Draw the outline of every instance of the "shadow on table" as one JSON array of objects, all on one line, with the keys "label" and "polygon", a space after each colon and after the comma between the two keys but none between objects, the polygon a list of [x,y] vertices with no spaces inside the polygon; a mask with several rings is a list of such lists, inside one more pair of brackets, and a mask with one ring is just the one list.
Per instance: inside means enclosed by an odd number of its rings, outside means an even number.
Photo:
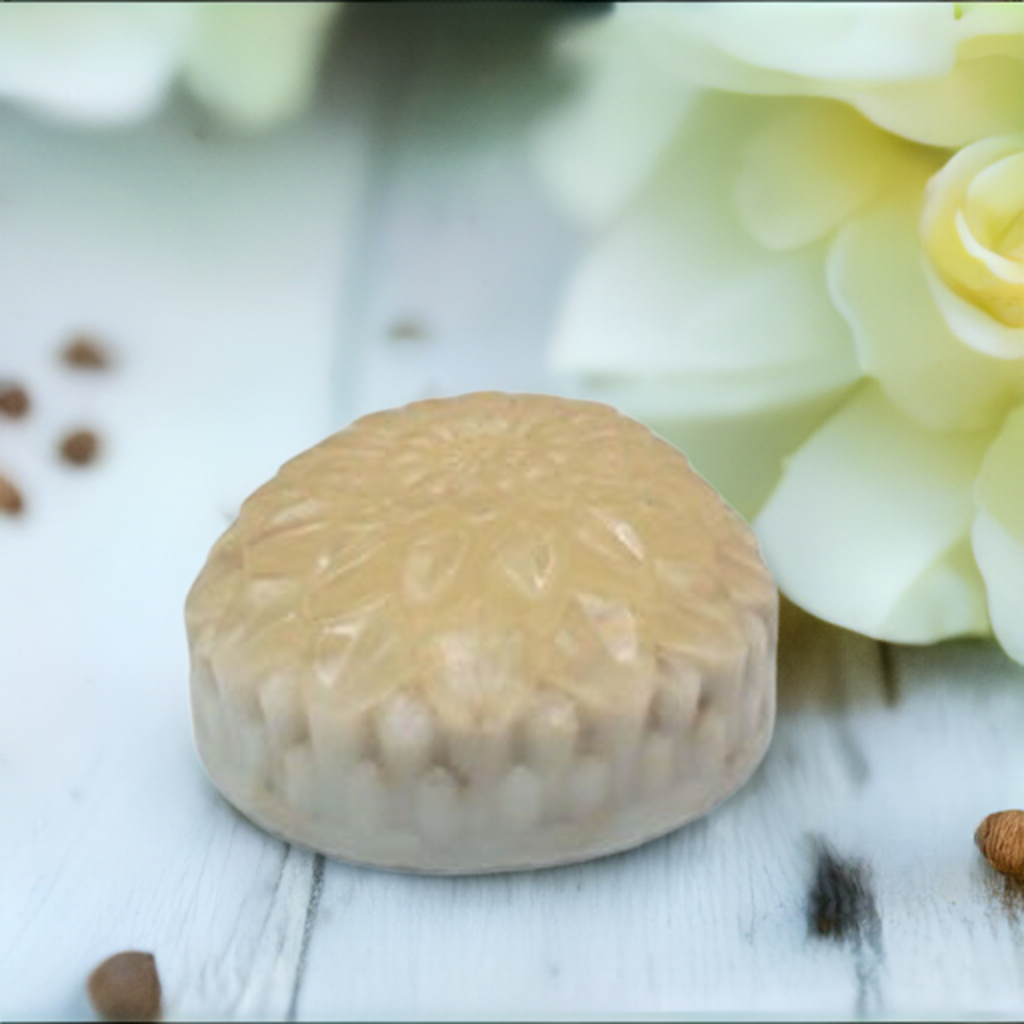
[{"label": "shadow on table", "polygon": [[866,637],[824,622],[782,598],[780,610],[778,661],[778,704],[780,716],[805,709],[841,710],[874,706],[898,707],[909,691],[928,684],[924,676],[959,674],[971,686],[976,675],[983,686],[978,667],[985,667],[984,679],[1018,671],[993,641],[983,638],[967,638],[920,646],[895,644]]}]

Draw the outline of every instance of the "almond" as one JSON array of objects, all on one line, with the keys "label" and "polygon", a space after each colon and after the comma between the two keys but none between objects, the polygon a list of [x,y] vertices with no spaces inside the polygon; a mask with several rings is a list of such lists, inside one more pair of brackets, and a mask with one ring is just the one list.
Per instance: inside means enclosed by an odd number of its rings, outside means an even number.
[{"label": "almond", "polygon": [[992,867],[1004,875],[1024,879],[1024,810],[1007,810],[991,814],[982,821],[975,833],[975,843]]},{"label": "almond", "polygon": [[16,516],[24,510],[24,499],[19,489],[6,477],[0,474],[0,513]]},{"label": "almond", "polygon": [[62,351],[61,357],[66,364],[77,369],[96,370],[103,370],[109,368],[110,359],[106,351],[98,341],[88,335],[78,335],[72,339]]},{"label": "almond", "polygon": [[13,419],[23,418],[30,410],[31,404],[28,393],[21,385],[8,383],[0,383],[0,414]]},{"label": "almond", "polygon": [[60,444],[60,454],[65,461],[77,466],[84,466],[94,461],[97,456],[100,446],[98,437],[95,432],[88,430],[80,430],[67,435]]},{"label": "almond", "polygon": [[161,1004],[161,988],[154,957],[150,952],[126,951],[111,956],[94,969],[87,982],[87,990],[94,1009],[104,1019],[114,1021],[154,1021],[159,1017]]}]

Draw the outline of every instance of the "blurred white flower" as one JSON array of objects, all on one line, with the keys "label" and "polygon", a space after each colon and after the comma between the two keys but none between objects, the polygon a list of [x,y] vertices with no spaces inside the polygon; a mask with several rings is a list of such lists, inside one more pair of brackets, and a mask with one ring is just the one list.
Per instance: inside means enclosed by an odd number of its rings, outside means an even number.
[{"label": "blurred white flower", "polygon": [[149,115],[159,107],[178,78],[216,112],[244,129],[258,130],[300,112],[310,101],[329,23],[340,3],[87,3],[71,4],[25,3],[0,6],[0,96],[59,119],[106,124],[128,122]]},{"label": "blurred white flower", "polygon": [[[562,45],[582,71],[581,86],[539,131],[537,161],[556,205],[601,230],[569,282],[551,351],[555,369],[582,378],[591,393],[630,411],[686,451],[695,465],[755,525],[781,590],[822,618],[882,639],[912,643],[993,631],[1010,655],[1024,662],[1024,154],[1024,9],[1019,5],[688,5],[623,7]],[[978,84],[1012,79],[1023,86],[1007,95]],[[921,137],[965,147],[958,152],[918,144]]]},{"label": "blurred white flower", "polygon": [[[706,87],[751,94],[842,98],[884,129],[924,144],[951,147],[1019,129],[1024,120],[1024,54],[1020,3],[693,3],[620,4],[611,15],[570,29],[558,43],[564,61],[581,69],[587,83],[540,132],[538,156],[556,198],[571,216],[598,223],[632,196],[666,146],[697,92]],[[592,165],[590,174],[575,173],[585,163]]]}]

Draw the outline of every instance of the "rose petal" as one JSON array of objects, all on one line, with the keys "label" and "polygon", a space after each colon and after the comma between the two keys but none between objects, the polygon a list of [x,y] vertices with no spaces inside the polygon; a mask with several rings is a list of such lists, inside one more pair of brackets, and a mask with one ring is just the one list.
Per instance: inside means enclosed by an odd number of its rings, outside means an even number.
[{"label": "rose petal", "polygon": [[[924,237],[938,236],[942,242],[954,243],[952,220],[955,210],[961,207],[967,198],[969,188],[978,176],[994,165],[1021,152],[1022,136],[1006,135],[995,138],[988,138],[965,148],[953,155],[929,181],[926,188],[926,200],[921,219],[921,232]],[[978,188],[976,188],[974,202],[978,202]]]},{"label": "rose petal", "polygon": [[[987,452],[975,486],[975,497],[979,506],[999,521],[1019,542],[1024,543],[1024,405],[1007,417],[1000,432]],[[1024,603],[1020,613],[1024,616]],[[1024,602],[1024,591],[1020,598]]]},{"label": "rose petal", "polygon": [[153,112],[164,99],[175,73],[195,15],[188,4],[90,3],[91,4],[5,4],[0,22],[0,96],[13,99],[57,117],[107,123],[135,120]]},{"label": "rose petal", "polygon": [[978,568],[969,536],[965,537],[939,558],[910,585],[890,612],[886,626],[888,636],[895,638],[924,638],[924,642],[949,636],[987,634],[991,630],[984,581]]},{"label": "rose petal", "polygon": [[828,297],[824,279],[823,250],[820,246],[782,255],[765,251],[743,230],[731,201],[735,151],[748,134],[759,104],[720,96],[707,97],[694,111],[652,186],[638,203],[584,259],[569,288],[554,335],[551,362],[557,371],[661,380],[666,374],[681,382],[677,400],[693,413],[736,414],[829,393],[856,380],[859,374],[847,328]]},{"label": "rose petal", "polygon": [[[1002,324],[1024,324],[1024,309],[1011,310],[1013,290],[982,261],[973,256],[965,247],[957,223],[957,214],[967,202],[969,186],[980,173],[992,165],[1020,153],[1024,145],[1023,136],[1007,136],[980,141],[958,152],[928,181],[920,223],[920,235],[924,249],[938,274],[951,290],[988,308]],[[1024,293],[1020,293],[1016,302],[1024,302]]]},{"label": "rose petal", "polygon": [[1024,388],[1024,366],[993,359],[966,345],[950,331],[933,298],[923,270],[917,224],[920,190],[911,187],[840,229],[828,257],[828,280],[833,300],[851,327],[863,371],[879,379],[889,399],[908,415],[927,426],[942,430],[969,430],[997,425]]},{"label": "rose petal", "polygon": [[981,510],[976,516],[972,530],[973,551],[986,585],[993,632],[1003,648],[1011,658],[1024,665],[1024,548],[1024,542],[1018,540],[993,517]]},{"label": "rose petal", "polygon": [[953,334],[978,351],[999,359],[1012,360],[1024,358],[1024,328],[1008,326],[958,295],[944,283],[927,263],[924,267],[924,275],[937,305]]},{"label": "rose petal", "polygon": [[961,59],[951,73],[938,81],[906,84],[883,90],[854,92],[848,97],[854,106],[882,128],[922,144],[947,147],[960,147],[984,138],[1017,130],[1024,119],[1024,61],[1005,55],[988,55],[972,59]]},{"label": "rose petal", "polygon": [[792,74],[764,68],[737,59],[727,53],[692,21],[692,12],[682,10],[682,5],[664,4],[617,4],[610,18],[629,39],[623,45],[637,45],[667,74],[686,84],[754,94],[802,94],[817,95],[829,91],[826,83]]},{"label": "rose petal", "polygon": [[799,75],[830,80],[888,82],[937,76],[951,71],[955,57],[955,20],[952,10],[940,6],[909,3],[845,3],[840,6],[796,5],[781,3],[738,3],[730,4],[690,4],[675,8],[681,18],[732,56],[747,63]]},{"label": "rose petal", "polygon": [[874,4],[804,5],[774,3],[691,4],[637,5],[632,17],[666,40],[666,55],[675,48],[679,73],[716,87],[746,89],[753,82],[762,86],[755,91],[795,91],[785,78],[819,79],[824,82],[885,83],[943,76],[953,68],[957,38],[955,14],[949,5],[901,3]]},{"label": "rose petal", "polygon": [[860,111],[885,129],[926,145],[960,147],[978,140],[1019,130],[1024,119],[1024,9],[1018,4],[984,3],[955,5],[960,16],[955,23],[958,40],[957,62],[952,72],[938,80],[899,84],[877,90],[856,92],[848,97]]},{"label": "rose petal", "polygon": [[1024,209],[1024,152],[998,160],[975,175],[968,186],[965,199],[964,214],[972,230],[982,233],[986,245],[1003,251],[1012,250],[1018,239],[1010,237],[1015,223],[1019,233],[1024,226],[1024,218],[1020,217]]},{"label": "rose petal", "polygon": [[196,35],[189,48],[185,64],[186,81],[193,92],[222,115],[253,131],[299,113],[310,101],[315,85],[319,59],[327,39],[327,23],[340,5],[333,3],[208,3],[200,6]]},{"label": "rose petal", "polygon": [[559,46],[562,57],[579,69],[580,80],[567,101],[540,123],[532,142],[534,159],[553,201],[566,216],[589,225],[601,224],[620,210],[645,184],[699,90],[668,75],[648,58],[629,33],[620,32],[617,18],[607,18],[566,35]]},{"label": "rose petal", "polygon": [[749,271],[734,279],[727,273],[698,275],[710,294],[693,297],[682,285],[689,273],[685,253],[665,251],[667,239],[654,239],[625,226],[587,257],[568,291],[563,312],[556,325],[550,365],[558,372],[577,372],[595,376],[615,374],[659,380],[670,374],[679,379],[678,399],[694,411],[734,414],[795,401],[847,385],[860,376],[847,330],[828,298],[824,283],[823,250],[817,247]]},{"label": "rose petal", "polygon": [[799,105],[787,105],[779,113],[771,115],[745,148],[736,193],[738,209],[745,226],[762,245],[774,249],[790,249],[818,239],[865,205],[876,193],[883,179],[888,177],[901,149],[893,140],[844,104],[810,99]]},{"label": "rose petal", "polygon": [[976,2],[957,4],[959,16],[956,24],[957,34],[961,41],[960,54],[966,52],[970,54],[1010,53],[1019,56],[1024,56],[1024,10],[1019,3],[1007,2]]},{"label": "rose petal", "polygon": [[980,580],[958,553],[970,529],[973,513],[971,488],[992,432],[950,433],[931,432],[903,416],[888,402],[878,385],[869,384],[838,411],[788,462],[782,479],[755,523],[768,564],[781,588],[795,602],[821,618],[874,637],[900,642],[931,642],[953,635],[984,632],[987,628],[984,593]]},{"label": "rose petal", "polygon": [[1024,405],[1006,418],[1002,429],[987,451],[976,482],[974,495],[978,510],[972,532],[973,550],[987,587],[989,608],[995,635],[1009,655],[1024,664]]},{"label": "rose petal", "polygon": [[978,241],[967,222],[963,210],[957,210],[954,220],[958,236],[966,252],[981,263],[995,276],[1008,284],[1024,284],[1024,264],[994,252]]}]

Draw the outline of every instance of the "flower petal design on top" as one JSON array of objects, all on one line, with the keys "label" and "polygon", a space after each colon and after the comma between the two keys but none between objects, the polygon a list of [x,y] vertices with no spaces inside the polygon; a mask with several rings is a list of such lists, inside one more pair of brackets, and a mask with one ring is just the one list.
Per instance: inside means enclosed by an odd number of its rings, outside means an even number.
[{"label": "flower petal design on top", "polygon": [[213,3],[204,5],[195,36],[186,55],[184,74],[191,90],[207,104],[242,127],[257,131],[300,112],[312,98],[321,53],[327,41],[326,25],[340,5],[333,3]]},{"label": "flower petal design on top", "polygon": [[971,531],[974,553],[986,584],[993,630],[1000,643],[1012,658],[1024,664],[1024,405],[1008,417],[1001,431],[985,455],[975,488],[975,498],[979,509]]},{"label": "flower petal design on top", "polygon": [[564,214],[585,224],[601,224],[619,211],[645,184],[700,89],[675,79],[650,60],[617,18],[610,17],[563,35],[559,43],[559,54],[576,72],[580,79],[569,98],[540,124],[532,139],[533,157],[551,198]]},{"label": "flower petal design on top", "polygon": [[[197,746],[215,784],[256,823],[331,855],[389,867],[450,872],[534,867],[635,845],[695,817],[742,784],[765,753],[774,719],[778,594],[753,534],[673,448],[610,407],[548,396],[478,393],[371,414],[296,457],[249,498],[196,580],[186,602]],[[303,532],[290,570],[268,590],[261,549],[309,525],[318,527],[319,548],[311,558]],[[334,564],[337,551],[351,564],[361,536],[372,546],[352,571]],[[357,483],[351,481],[351,467],[368,462]]]},{"label": "flower petal design on top", "polygon": [[765,3],[624,5],[615,14],[630,20],[646,33],[651,48],[677,75],[703,85],[729,90],[766,93],[814,94],[834,90],[841,84],[883,84],[941,77],[953,70],[957,40],[956,20],[951,5],[899,3],[881,4],[851,3],[838,6]]},{"label": "flower petal design on top", "polygon": [[863,371],[879,380],[893,404],[923,425],[940,430],[969,430],[997,426],[1012,403],[1024,392],[1024,365],[991,358],[968,346],[953,334],[937,307],[923,270],[917,228],[920,189],[908,188],[845,226],[839,232],[828,257],[828,280],[833,299],[852,329]]},{"label": "flower petal design on top", "polygon": [[6,4],[0,24],[0,97],[14,99],[53,116],[100,123],[114,123],[135,120],[152,113],[162,102],[177,71],[181,50],[187,44],[195,13],[187,4],[92,3],[88,4]]},{"label": "flower petal design on top", "polygon": [[993,431],[954,434],[929,431],[907,418],[888,402],[879,386],[869,383],[791,457],[781,481],[755,523],[766,559],[781,589],[798,604],[823,619],[877,638],[901,642],[932,642],[949,636],[986,632],[988,625],[984,587],[970,562],[958,557],[974,516],[971,488]]},{"label": "flower petal design on top", "polygon": [[731,199],[736,150],[746,137],[760,102],[715,95],[698,104],[648,192],[583,260],[570,286],[555,333],[550,360],[557,371],[652,380],[674,376],[677,407],[720,415],[773,407],[834,391],[857,379],[859,372],[847,327],[829,300],[824,278],[824,250],[820,245],[781,255],[758,246],[740,222]]},{"label": "flower petal design on top", "polygon": [[737,207],[744,225],[761,244],[771,249],[788,250],[817,240],[867,204],[890,175],[904,148],[848,106],[834,101],[812,100],[799,104],[785,104],[775,116],[770,115],[744,149],[736,190]]}]

